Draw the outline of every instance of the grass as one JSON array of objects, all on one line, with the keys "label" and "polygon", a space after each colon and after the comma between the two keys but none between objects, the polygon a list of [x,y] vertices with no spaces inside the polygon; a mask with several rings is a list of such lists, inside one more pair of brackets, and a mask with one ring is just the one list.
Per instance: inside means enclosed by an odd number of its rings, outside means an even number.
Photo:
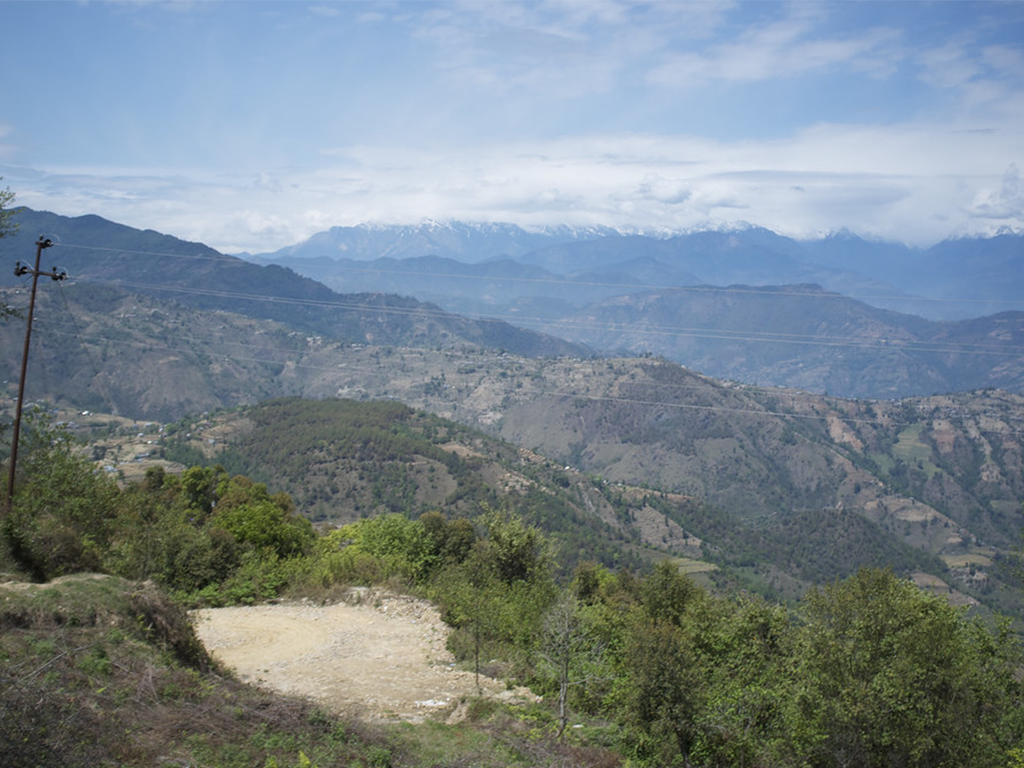
[{"label": "grass", "polygon": [[972,565],[983,566],[992,566],[994,561],[989,557],[983,554],[977,553],[967,553],[969,554],[943,555],[942,559],[948,567],[955,568],[961,568],[968,567]]},{"label": "grass", "polygon": [[714,563],[684,557],[676,557],[671,561],[677,565],[681,573],[688,575],[711,572],[719,569]]},{"label": "grass", "polygon": [[924,428],[924,424],[913,424],[900,432],[897,443],[893,449],[893,454],[907,462],[918,463],[929,478],[942,470],[931,462],[932,450],[931,446],[921,441],[921,434]]},{"label": "grass", "polygon": [[302,702],[248,688],[215,667],[196,639],[184,611],[152,587],[114,578],[69,577],[48,585],[0,586],[0,753],[10,766],[146,766],[201,764],[210,768],[259,765],[298,766],[301,751],[316,765],[354,764],[386,742],[375,730],[343,723]]},{"label": "grass", "polygon": [[431,768],[435,766],[471,766],[475,768],[504,768],[508,766],[558,766],[562,768],[616,768],[623,763],[613,744],[619,733],[609,724],[582,718],[575,719],[561,741],[556,738],[557,723],[554,711],[543,704],[520,707],[509,706],[492,700],[475,699],[465,702],[466,721],[453,725],[431,722],[416,725],[406,724],[394,727],[395,742],[409,761],[408,765],[417,768]]}]

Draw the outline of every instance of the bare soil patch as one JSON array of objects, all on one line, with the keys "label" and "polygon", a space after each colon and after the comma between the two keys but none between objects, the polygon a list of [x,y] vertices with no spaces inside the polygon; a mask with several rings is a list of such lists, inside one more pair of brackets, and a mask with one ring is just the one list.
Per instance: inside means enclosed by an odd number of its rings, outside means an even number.
[{"label": "bare soil patch", "polygon": [[[458,669],[450,652],[445,648],[448,629],[430,602],[364,590],[352,590],[348,601],[325,606],[310,602],[210,609],[194,611],[196,632],[212,656],[234,671],[242,681],[287,694],[309,698],[330,711],[373,721],[421,721],[431,715],[459,719],[461,702],[478,694],[474,673]],[[528,690],[508,691],[499,681],[480,675],[480,695],[514,700],[529,696]]]}]

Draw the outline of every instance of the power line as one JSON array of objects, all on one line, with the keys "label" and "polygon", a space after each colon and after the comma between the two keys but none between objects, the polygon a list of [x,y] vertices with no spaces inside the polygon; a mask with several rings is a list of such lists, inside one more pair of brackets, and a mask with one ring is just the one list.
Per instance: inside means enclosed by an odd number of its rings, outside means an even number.
[{"label": "power line", "polygon": [[[560,326],[579,329],[596,328],[610,333],[623,332],[711,338],[752,343],[784,343],[871,349],[894,349],[959,354],[1014,356],[1022,348],[969,343],[935,342],[901,339],[865,339],[858,337],[829,336],[821,337],[789,333],[741,331],[627,324],[588,324],[584,321],[561,321]],[[153,291],[178,292],[215,297],[341,309],[366,312],[458,318],[463,317],[446,311],[422,306],[412,307],[383,306],[361,302],[275,297],[264,295],[113,280],[89,279],[82,281]],[[62,246],[125,253],[136,253],[154,256],[222,260],[234,257],[211,257],[66,244]],[[700,288],[695,289],[727,292],[756,293],[802,297],[815,294],[736,288]],[[296,362],[224,355],[240,361],[279,365],[289,362],[311,368],[334,369]],[[205,340],[210,343],[266,349],[265,345],[250,345],[240,342]],[[516,316],[510,320],[555,324],[540,318],[527,318]],[[165,346],[169,351],[188,352],[193,350]],[[839,294],[824,293],[820,296],[835,297]],[[281,350],[286,353],[294,355],[294,350]],[[84,340],[77,325],[76,334]],[[135,346],[154,346],[139,342]],[[481,316],[479,319],[504,319]],[[193,337],[192,342],[204,341]]]},{"label": "power line", "polygon": [[[898,301],[902,302],[988,304],[994,303],[1024,305],[1024,299],[1000,299],[957,297],[939,298],[894,294],[847,294],[824,290],[816,291],[788,291],[757,287],[700,285],[690,286],[660,286],[647,283],[630,283],[578,280],[563,276],[542,277],[475,275],[458,273],[387,269],[376,267],[357,268],[337,263],[336,271],[363,274],[389,274],[412,277],[429,277],[497,282],[517,282],[529,284],[543,284],[653,291],[741,294],[831,299],[852,299],[865,302],[874,301]],[[118,253],[216,261],[261,266],[265,265],[224,254],[211,255],[189,254],[94,246],[71,243],[55,243],[58,247]],[[320,280],[306,276],[306,278],[324,285]],[[283,268],[293,269],[287,266],[275,264]]]},{"label": "power line", "polygon": [[[889,419],[873,419],[848,416],[833,411],[823,414],[813,414],[774,410],[767,407],[747,408],[700,404],[658,399],[582,393],[577,390],[544,389],[508,386],[505,390],[505,395],[528,394],[539,397],[568,398],[598,402],[605,402],[682,410],[696,410],[763,417],[775,417],[813,421],[827,421],[831,416],[849,424],[871,424],[888,427],[908,426],[917,422],[906,422]],[[298,350],[276,347],[269,350],[284,353],[289,356],[284,359],[241,355],[214,349],[197,349],[193,346],[176,346],[166,343],[156,344],[146,341],[116,341],[94,336],[79,336],[79,341],[96,340],[124,347],[147,348],[172,352],[223,358],[237,362],[279,366],[288,364],[298,368],[328,372],[343,375],[347,373],[380,373],[379,367],[357,366],[347,362],[344,367],[305,362],[295,356]],[[736,391],[747,394],[754,393],[773,398],[807,398],[838,402],[864,402],[859,400],[820,396],[793,391],[743,386]],[[175,336],[176,340],[189,344],[203,343],[233,347],[264,347],[243,342],[210,339],[192,336]],[[681,385],[658,382],[640,382],[642,387],[701,390],[706,392],[716,387],[712,384]],[[1020,435],[1022,430],[979,430],[982,434],[1003,435]],[[76,335],[66,331],[53,330],[50,335]],[[425,352],[416,348],[417,354]]]},{"label": "power line", "polygon": [[53,245],[62,248],[75,249],[124,254],[158,256],[164,258],[183,258],[224,262],[240,261],[244,263],[249,263],[225,254],[207,255],[165,252],[98,246],[92,246],[81,244],[58,242]]},{"label": "power line", "polygon": [[102,376],[96,361],[91,352],[82,341],[82,330],[73,311],[72,311],[65,292],[62,288],[59,292],[63,305],[75,329],[74,337],[79,340],[82,349],[88,359],[93,372],[93,381],[99,382],[104,391],[105,399],[113,410],[113,415],[118,415],[116,402],[108,388],[106,382]]},{"label": "power line", "polygon": [[[431,310],[422,306],[415,308],[383,307],[351,302],[278,297],[155,284],[89,278],[83,281],[102,283],[148,291],[170,291],[238,300],[263,301],[339,309],[362,310],[410,315],[414,314],[438,317],[460,317],[478,320],[506,322],[515,326],[541,331],[557,328],[613,334],[632,334],[686,338],[699,338],[752,343],[771,343],[954,354],[1013,356],[1024,354],[1024,347],[1000,345],[890,337],[837,336],[712,328],[661,326],[644,323],[591,323],[581,319],[551,319],[518,315],[503,315],[476,313],[455,314],[444,310]],[[668,291],[690,291],[815,298],[856,298],[830,292],[778,291],[758,288],[696,286],[661,289]],[[179,258],[193,258],[249,264],[234,257],[206,256],[79,245],[71,243],[61,247]],[[532,282],[551,282],[573,284],[571,280],[549,280],[545,278],[508,278]],[[394,270],[395,274],[450,277],[443,273],[413,272]],[[649,286],[622,284],[615,287],[653,289]],[[389,272],[367,268],[366,272]],[[596,282],[591,285],[610,285]]]},{"label": "power line", "polygon": [[860,301],[898,301],[930,303],[992,303],[1024,305],[1024,300],[972,298],[937,298],[896,294],[847,294],[824,290],[818,291],[794,291],[772,290],[768,288],[706,285],[684,286],[663,286],[647,283],[627,283],[580,280],[557,276],[538,278],[498,275],[478,275],[458,273],[387,269],[376,267],[361,268],[338,264],[334,269],[339,272],[351,272],[359,274],[376,274],[499,282],[517,282],[533,284],[567,285],[583,287],[601,287],[648,291],[744,294],[832,299],[854,299]]},{"label": "power line", "polygon": [[66,278],[66,273],[59,271],[55,268],[49,272],[40,271],[41,253],[53,245],[51,240],[41,237],[37,240],[34,267],[30,268],[17,262],[14,272],[16,276],[32,275],[30,299],[26,317],[26,327],[12,435],[12,445],[9,460],[9,471],[6,500],[6,511],[9,516],[13,510],[14,488],[19,445],[26,379],[34,312],[39,276],[49,276],[55,281],[60,281]]},{"label": "power line", "polygon": [[636,334],[690,338],[703,338],[755,343],[788,344],[886,350],[960,354],[1010,356],[1024,355],[1024,346],[985,345],[974,342],[933,341],[895,337],[824,336],[781,332],[678,327],[631,323],[595,323],[582,320],[550,320],[543,318],[515,315],[485,315],[478,313],[457,314],[443,309],[432,309],[422,304],[415,307],[398,307],[359,302],[283,297],[190,287],[155,284],[90,277],[80,278],[78,282],[101,284],[146,291],[180,293],[235,300],[262,301],[267,303],[392,314],[502,322],[534,330],[553,327],[579,331],[592,330],[612,334]]}]

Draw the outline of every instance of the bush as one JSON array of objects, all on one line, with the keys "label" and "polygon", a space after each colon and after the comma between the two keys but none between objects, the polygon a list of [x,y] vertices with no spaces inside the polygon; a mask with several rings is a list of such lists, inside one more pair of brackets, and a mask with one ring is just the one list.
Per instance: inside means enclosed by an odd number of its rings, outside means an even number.
[{"label": "bush", "polygon": [[41,581],[65,574],[99,569],[109,541],[111,526],[119,490],[114,482],[97,471],[79,452],[76,445],[64,429],[52,428],[46,415],[35,414],[29,421],[22,464],[12,510],[3,523],[2,533],[9,557],[36,579]]}]

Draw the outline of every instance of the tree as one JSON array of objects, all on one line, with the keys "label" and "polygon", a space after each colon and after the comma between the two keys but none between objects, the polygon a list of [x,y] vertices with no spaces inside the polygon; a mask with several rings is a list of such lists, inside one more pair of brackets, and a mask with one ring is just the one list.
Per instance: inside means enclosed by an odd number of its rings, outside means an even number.
[{"label": "tree", "polygon": [[212,511],[216,503],[218,484],[228,476],[221,467],[208,467],[194,466],[186,470],[172,481],[181,492],[180,497],[189,510],[196,518],[199,523],[203,522]]},{"label": "tree", "polygon": [[259,552],[272,553],[282,559],[303,554],[312,546],[315,536],[309,519],[294,515],[294,506],[288,494],[269,495],[265,485],[253,481],[248,477],[239,475],[220,481],[217,490],[217,502],[211,522],[229,533],[241,544],[251,547]]},{"label": "tree", "polygon": [[104,561],[104,570],[129,579],[152,579],[164,587],[183,594],[193,593],[226,580],[239,566],[240,548],[234,537],[222,528],[205,524],[207,519],[185,504],[179,496],[184,493],[177,476],[165,476],[164,482],[156,486],[159,473],[147,473],[146,482],[125,487],[120,493],[109,546]]},{"label": "tree", "polygon": [[[15,199],[15,195],[8,187],[0,190],[0,239],[13,235],[17,230],[17,223],[14,218],[19,210],[11,207]],[[5,303],[0,301],[0,317],[12,315],[15,312]]]},{"label": "tree", "polygon": [[528,582],[548,576],[547,571],[549,563],[546,549],[547,543],[543,535],[537,527],[527,524],[523,518],[508,511],[496,512],[485,507],[485,513],[482,517],[487,530],[489,557],[498,576],[503,582],[510,586],[518,582]]},{"label": "tree", "polygon": [[17,227],[16,223],[12,219],[17,210],[10,207],[14,200],[15,196],[8,187],[0,191],[0,238],[14,233]]},{"label": "tree", "polygon": [[622,662],[626,721],[636,729],[635,747],[639,757],[669,763],[677,759],[685,766],[691,765],[692,752],[698,736],[697,719],[704,690],[697,645],[699,637],[698,615],[704,607],[706,595],[669,560],[664,560],[640,585],[641,603],[634,613]]},{"label": "tree", "polygon": [[430,511],[421,515],[419,520],[429,541],[432,565],[462,562],[468,555],[477,539],[473,524],[465,518],[459,518],[449,521],[438,511]]},{"label": "tree", "polygon": [[848,579],[807,596],[804,613],[806,620],[797,652],[797,694],[794,698],[793,741],[801,760],[819,766],[899,767],[960,765],[983,766],[1004,765],[1009,747],[1019,745],[1022,737],[1022,687],[1015,675],[1020,661],[1020,648],[1005,624],[993,632],[976,620],[968,620],[945,600],[925,593],[910,581],[898,579],[891,571],[864,569]]},{"label": "tree", "polygon": [[656,622],[663,622],[681,626],[687,612],[695,602],[705,597],[703,591],[686,576],[681,573],[677,565],[672,560],[663,560],[657,564],[654,571],[643,580],[641,587],[641,598],[647,614]]},{"label": "tree", "polygon": [[571,591],[563,591],[558,599],[545,616],[540,652],[543,665],[553,674],[558,685],[558,739],[562,738],[568,721],[568,701],[570,689],[604,677],[599,667],[602,645],[591,631],[582,612],[580,603]]},{"label": "tree", "polygon": [[623,698],[625,721],[636,730],[630,740],[638,758],[671,765],[678,759],[687,767],[691,765],[691,754],[696,734],[694,725],[700,681],[693,655],[691,641],[686,632],[674,624],[655,620],[641,615],[633,628],[627,648],[626,693]]},{"label": "tree", "polygon": [[478,542],[462,562],[448,566],[435,579],[432,589],[432,597],[440,604],[444,621],[453,627],[467,631],[471,638],[475,677],[478,690],[481,667],[481,651],[486,640],[500,634],[501,608],[507,588],[496,576],[494,569],[488,559],[487,548],[484,542]]},{"label": "tree", "polygon": [[19,465],[18,484],[10,513],[3,521],[3,537],[10,556],[36,579],[43,580],[78,571],[98,569],[109,540],[118,491],[116,484],[98,471],[81,453],[78,446],[66,429],[54,425],[51,418],[42,411],[34,411],[27,415],[24,436],[24,461]]},{"label": "tree", "polygon": [[419,521],[414,521],[398,513],[389,513],[343,526],[337,533],[338,538],[348,542],[346,548],[357,554],[369,555],[380,562],[383,577],[398,575],[413,581],[421,580],[430,570],[435,560],[428,529]]},{"label": "tree", "polygon": [[790,750],[783,703],[791,698],[794,629],[787,610],[750,595],[735,599],[713,599],[705,601],[699,620],[700,626],[696,657],[703,692],[695,720],[696,737],[692,755],[696,763],[704,765],[741,766],[746,765],[777,765]]},{"label": "tree", "polygon": [[[556,592],[548,564],[546,540],[538,529],[525,523],[522,518],[508,511],[497,513],[485,508],[483,519],[489,537],[477,541],[462,561],[452,560],[440,570],[432,585],[431,593],[442,607],[442,614],[446,622],[470,635],[475,669],[479,675],[481,650],[487,642],[504,645],[506,652],[527,656],[536,646],[544,615]],[[451,532],[463,538],[464,525]]]}]

